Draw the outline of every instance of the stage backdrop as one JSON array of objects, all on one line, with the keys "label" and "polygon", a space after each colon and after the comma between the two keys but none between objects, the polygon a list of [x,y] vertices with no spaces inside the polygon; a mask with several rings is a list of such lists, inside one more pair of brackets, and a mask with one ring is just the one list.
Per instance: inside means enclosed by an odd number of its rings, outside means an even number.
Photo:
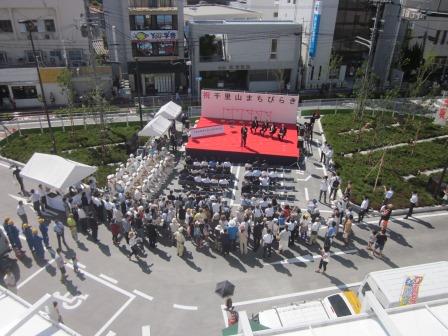
[{"label": "stage backdrop", "polygon": [[248,92],[231,92],[225,91],[201,90],[202,100],[202,109],[201,116],[208,118],[242,120],[252,120],[256,115],[260,122],[267,120],[272,122],[290,124],[296,124],[299,97],[290,95],[263,94]]}]

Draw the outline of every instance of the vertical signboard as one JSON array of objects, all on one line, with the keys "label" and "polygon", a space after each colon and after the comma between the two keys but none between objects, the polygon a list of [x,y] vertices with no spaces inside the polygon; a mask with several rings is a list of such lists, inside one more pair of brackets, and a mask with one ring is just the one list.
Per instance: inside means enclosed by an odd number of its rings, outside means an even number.
[{"label": "vertical signboard", "polygon": [[415,304],[417,302],[419,290],[423,280],[423,276],[417,276],[419,275],[415,276],[408,276],[405,281],[400,298],[400,305],[402,306],[411,304]]},{"label": "vertical signboard", "polygon": [[316,53],[317,45],[319,30],[320,23],[321,9],[321,2],[320,0],[316,0],[314,4],[312,23],[312,27],[310,40],[309,49],[309,55],[310,57],[314,57]]}]

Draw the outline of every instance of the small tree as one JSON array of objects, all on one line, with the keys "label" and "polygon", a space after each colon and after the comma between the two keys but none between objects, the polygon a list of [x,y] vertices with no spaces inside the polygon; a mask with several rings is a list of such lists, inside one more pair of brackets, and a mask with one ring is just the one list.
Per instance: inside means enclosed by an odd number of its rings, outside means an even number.
[{"label": "small tree", "polygon": [[330,81],[329,93],[331,94],[333,86],[333,79],[336,75],[337,78],[337,72],[340,68],[342,63],[342,56],[339,55],[333,52],[330,59],[329,66],[329,83]]},{"label": "small tree", "polygon": [[74,87],[72,73],[70,70],[65,68],[59,74],[57,78],[58,85],[60,86],[62,94],[64,94],[67,98],[68,103],[66,108],[61,109],[57,112],[61,113],[65,113],[69,115],[70,122],[71,126],[71,135],[73,136],[75,135],[74,118],[74,106],[76,94]]},{"label": "small tree", "polygon": [[422,63],[418,68],[416,74],[415,80],[410,86],[410,97],[419,97],[426,94],[426,86],[431,75],[435,72],[436,68],[435,57],[434,55],[430,55],[425,59],[423,59]]}]

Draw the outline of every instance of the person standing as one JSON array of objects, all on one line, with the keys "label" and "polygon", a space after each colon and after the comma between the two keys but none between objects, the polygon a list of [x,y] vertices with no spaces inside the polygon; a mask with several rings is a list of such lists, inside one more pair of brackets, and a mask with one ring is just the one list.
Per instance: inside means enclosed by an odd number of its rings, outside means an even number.
[{"label": "person standing", "polygon": [[380,210],[380,217],[378,225],[381,227],[383,222],[388,222],[392,214],[392,209],[393,205],[391,204],[386,204],[388,205],[383,205]]},{"label": "person standing", "polygon": [[363,220],[365,215],[368,211],[369,207],[369,198],[366,196],[364,196],[364,198],[360,206],[360,210],[358,214],[358,222],[364,221]]},{"label": "person standing", "polygon": [[259,125],[259,123],[256,116],[255,116],[253,120],[252,121],[250,129],[252,134],[256,133],[257,129]]},{"label": "person standing", "polygon": [[45,187],[41,184],[38,185],[39,190],[40,200],[41,211],[45,212],[48,206],[47,203],[47,196],[46,198],[47,192]]},{"label": "person standing", "polygon": [[241,127],[241,147],[245,147],[246,145],[248,130],[246,126],[245,125]]},{"label": "person standing", "polygon": [[47,249],[51,248],[49,244],[48,226],[48,222],[43,218],[42,217],[38,217],[39,230],[40,230],[45,246]]},{"label": "person standing", "polygon": [[329,187],[328,176],[323,176],[323,177],[320,183],[320,189],[319,198],[319,202],[321,202],[322,194],[324,197],[324,203],[327,203],[327,194]]},{"label": "person standing", "polygon": [[321,224],[320,218],[316,218],[316,220],[312,223],[311,228],[311,232],[309,240],[308,245],[313,245],[317,240],[318,234]]},{"label": "person standing", "polygon": [[334,152],[334,151],[331,145],[328,145],[326,154],[325,155],[325,165],[328,166],[329,166],[333,158]]},{"label": "person standing", "polygon": [[81,206],[80,205],[77,209],[77,215],[78,215],[81,232],[84,234],[87,234],[88,223],[88,219],[85,211],[83,207]]},{"label": "person standing", "polygon": [[267,256],[270,257],[272,252],[272,244],[274,239],[271,229],[268,229],[266,234],[263,237],[263,257],[264,259],[266,257],[266,251],[268,255]]},{"label": "person standing", "polygon": [[248,251],[247,250],[248,236],[248,232],[244,223],[242,223],[239,227],[239,238],[240,252],[242,255],[246,255]]},{"label": "person standing", "polygon": [[351,215],[349,215],[345,222],[343,232],[343,237],[345,244],[345,246],[348,246],[349,242],[349,238],[352,232],[353,216]]},{"label": "person standing", "polygon": [[341,182],[339,176],[335,173],[333,177],[330,180],[330,191],[329,198],[330,200],[333,194],[333,200],[337,199],[336,198],[338,189],[339,189],[340,183]]},{"label": "person standing", "polygon": [[79,242],[78,237],[77,229],[77,225],[75,220],[73,216],[74,215],[70,213],[67,219],[67,225],[69,229],[73,239],[77,244]]},{"label": "person standing", "polygon": [[334,218],[330,218],[331,224],[332,225],[328,225],[328,228],[326,233],[325,236],[324,246],[328,247],[329,248],[331,247],[334,237],[336,236],[337,230],[336,228],[337,224]]},{"label": "person standing", "polygon": [[135,255],[138,261],[139,259],[138,252],[139,254],[138,247],[138,243],[136,235],[134,231],[131,231],[129,234],[129,245],[131,249],[131,253],[128,255],[128,259],[131,260],[132,256]]},{"label": "person standing", "polygon": [[28,223],[28,220],[25,208],[22,200],[18,202],[17,210],[16,212],[20,219],[21,219],[22,223],[22,224],[27,223]]},{"label": "person standing", "polygon": [[388,189],[386,186],[383,186],[384,190],[384,199],[382,204],[384,205],[389,204],[394,194],[393,188],[390,185]]},{"label": "person standing", "polygon": [[61,239],[67,250],[68,248],[68,246],[65,240],[64,231],[64,226],[62,222],[56,219],[53,229],[56,235],[58,243],[58,247],[61,251]]},{"label": "person standing", "polygon": [[59,310],[57,301],[53,301],[52,304],[51,308],[50,308],[48,313],[50,317],[50,319],[54,321],[59,323],[63,323],[63,320]]},{"label": "person standing", "polygon": [[291,233],[286,226],[279,234],[279,253],[283,253],[284,248],[289,245],[288,244]]},{"label": "person standing", "polygon": [[22,245],[21,241],[19,237],[19,231],[16,226],[15,226],[13,221],[8,218],[4,220],[7,221],[6,229],[7,235],[12,246],[16,251],[16,253],[21,251],[22,249]]},{"label": "person standing", "polygon": [[318,268],[316,270],[317,273],[320,273],[322,269],[322,274],[325,274],[329,260],[330,254],[329,249],[330,251],[330,247],[329,246],[325,246],[324,248],[320,250],[321,258]]},{"label": "person standing", "polygon": [[97,243],[99,241],[98,238],[98,222],[95,215],[91,215],[89,219],[89,224],[91,232],[93,242]]},{"label": "person standing", "polygon": [[375,243],[373,250],[372,255],[378,255],[381,257],[382,257],[382,253],[386,242],[387,240],[386,230],[384,229],[383,229],[377,233]]},{"label": "person standing", "polygon": [[322,144],[321,153],[320,162],[325,164],[326,160],[326,154],[328,150],[328,143],[326,142],[324,142],[323,146]]},{"label": "person standing", "polygon": [[32,231],[32,236],[34,251],[36,256],[39,260],[43,260],[44,258],[45,251],[44,249],[43,238],[38,235],[38,230],[35,228],[33,228]]},{"label": "person standing", "polygon": [[416,191],[413,191],[410,199],[409,208],[408,212],[404,218],[405,219],[409,218],[407,217],[412,217],[413,213],[413,210],[415,206],[416,208],[418,201],[418,195]]},{"label": "person standing", "polygon": [[176,241],[177,251],[177,255],[181,257],[183,257],[184,251],[185,237],[183,233],[184,230],[183,227],[179,227],[179,229],[175,232],[174,237]]},{"label": "person standing", "polygon": [[222,251],[223,255],[228,255],[230,252],[231,246],[231,242],[228,231],[227,229],[224,229],[223,233],[221,233],[220,237],[221,241]]},{"label": "person standing", "polygon": [[253,251],[257,251],[260,245],[260,242],[262,238],[263,224],[263,223],[259,221],[254,223],[253,234]]},{"label": "person standing", "polygon": [[63,257],[61,248],[57,248],[56,253],[55,262],[57,266],[57,267],[60,271],[61,275],[60,279],[61,283],[64,283],[66,279],[66,275],[65,262]]},{"label": "person standing", "polygon": [[31,189],[31,199],[33,206],[34,209],[38,215],[39,216],[41,216],[40,201],[40,196],[37,190]]},{"label": "person standing", "polygon": [[5,274],[3,278],[4,284],[6,285],[7,289],[16,294],[17,294],[17,288],[16,283],[17,285],[16,279],[13,273],[10,268],[8,268],[5,273]]},{"label": "person standing", "polygon": [[30,250],[33,254],[35,251],[33,241],[33,237],[32,233],[31,226],[26,223],[22,224],[22,231],[25,237]]},{"label": "person standing", "polygon": [[24,197],[26,192],[25,190],[23,182],[23,179],[20,174],[21,172],[20,168],[17,166],[16,165],[13,171],[13,174],[14,176],[17,180],[19,184],[21,191],[22,195],[24,195]]}]

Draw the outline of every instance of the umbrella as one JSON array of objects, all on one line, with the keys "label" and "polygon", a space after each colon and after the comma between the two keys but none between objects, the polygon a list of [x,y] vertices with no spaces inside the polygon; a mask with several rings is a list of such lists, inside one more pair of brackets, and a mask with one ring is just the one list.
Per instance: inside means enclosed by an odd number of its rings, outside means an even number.
[{"label": "umbrella", "polygon": [[235,288],[235,286],[230,282],[226,280],[227,281],[224,281],[217,283],[216,287],[215,292],[216,293],[222,297],[225,297],[233,295]]}]

